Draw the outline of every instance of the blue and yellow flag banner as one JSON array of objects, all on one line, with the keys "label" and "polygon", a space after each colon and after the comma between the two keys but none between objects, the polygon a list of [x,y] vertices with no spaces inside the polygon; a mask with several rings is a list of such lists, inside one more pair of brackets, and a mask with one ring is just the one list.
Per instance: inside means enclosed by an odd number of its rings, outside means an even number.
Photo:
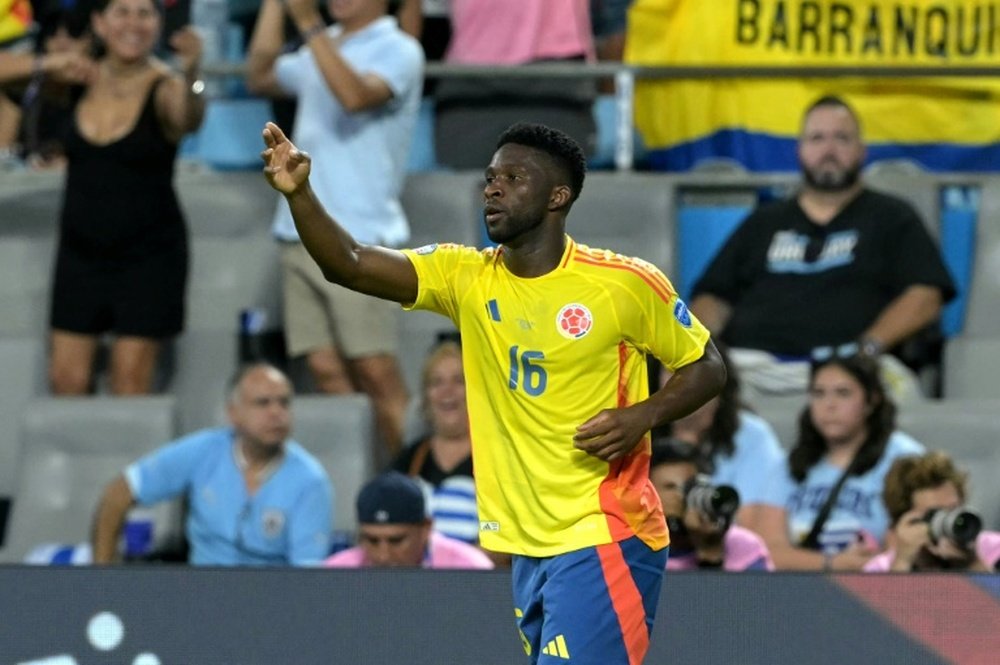
[{"label": "blue and yellow flag banner", "polygon": [[[1000,171],[1000,80],[986,77],[911,77],[894,79],[853,77],[816,79],[639,80],[636,91],[636,122],[649,149],[653,168],[685,171],[704,158],[721,157],[736,159],[751,170],[780,171],[797,169],[794,146],[804,109],[822,94],[839,94],[855,107],[861,117],[870,159],[910,158],[935,171]],[[635,0],[629,15],[626,61],[635,65],[732,66],[881,66],[1000,67],[1000,1],[962,0]]]}]

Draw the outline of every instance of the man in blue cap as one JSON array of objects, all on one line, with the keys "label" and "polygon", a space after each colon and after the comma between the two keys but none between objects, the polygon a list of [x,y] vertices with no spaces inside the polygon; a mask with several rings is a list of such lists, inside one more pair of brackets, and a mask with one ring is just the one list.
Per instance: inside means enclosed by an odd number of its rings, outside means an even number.
[{"label": "man in blue cap", "polygon": [[358,546],[340,552],[325,560],[327,567],[366,567],[421,566],[427,568],[463,568],[486,569],[495,567],[484,551],[474,546],[433,531],[426,510],[426,503],[423,491],[415,480],[397,471],[390,471],[375,477],[362,488],[357,498]]}]

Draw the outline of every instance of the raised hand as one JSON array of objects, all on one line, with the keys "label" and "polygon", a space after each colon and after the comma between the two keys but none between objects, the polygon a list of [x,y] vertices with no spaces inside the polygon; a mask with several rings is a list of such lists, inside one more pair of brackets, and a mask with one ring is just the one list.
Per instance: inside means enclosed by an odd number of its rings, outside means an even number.
[{"label": "raised hand", "polygon": [[266,149],[261,152],[261,157],[265,164],[264,174],[269,184],[278,191],[286,195],[295,193],[307,182],[311,167],[311,160],[308,154],[297,149],[276,124],[268,121],[262,133]]},{"label": "raised hand", "polygon": [[197,71],[202,56],[203,42],[199,34],[192,26],[186,26],[176,31],[170,38],[169,45],[175,52],[179,69],[186,75],[191,76]]},{"label": "raised hand", "polygon": [[42,57],[41,63],[43,71],[57,81],[70,84],[87,84],[93,79],[96,69],[94,61],[85,55],[80,53],[67,51],[47,54]]},{"label": "raised hand", "polygon": [[322,18],[317,3],[313,0],[281,0],[281,3],[289,17],[300,27],[310,27],[318,22],[322,22]]}]

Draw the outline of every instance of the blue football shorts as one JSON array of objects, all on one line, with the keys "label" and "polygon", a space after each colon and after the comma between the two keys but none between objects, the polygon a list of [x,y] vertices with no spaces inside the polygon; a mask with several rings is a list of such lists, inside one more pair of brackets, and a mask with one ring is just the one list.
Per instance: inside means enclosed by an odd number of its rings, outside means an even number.
[{"label": "blue football shorts", "polygon": [[654,551],[636,536],[620,542],[590,547],[556,556],[540,558],[516,555],[511,559],[516,620],[529,663],[547,665],[640,665],[647,651],[669,549]]}]

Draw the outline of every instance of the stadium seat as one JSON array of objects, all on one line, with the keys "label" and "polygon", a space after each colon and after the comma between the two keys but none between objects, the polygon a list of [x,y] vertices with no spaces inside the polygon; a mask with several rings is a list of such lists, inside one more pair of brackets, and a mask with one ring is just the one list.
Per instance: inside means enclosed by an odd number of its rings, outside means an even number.
[{"label": "stadium seat", "polygon": [[640,257],[654,264],[672,278],[675,265],[675,231],[673,223],[674,190],[663,179],[662,175],[650,174],[624,174],[599,172],[588,175],[579,199],[574,205],[567,221],[567,233],[579,243],[593,247],[612,250],[625,255]]},{"label": "stadium seat", "polygon": [[756,395],[748,401],[752,410],[771,425],[783,448],[787,450],[793,447],[798,435],[798,420],[802,410],[807,405],[807,399],[804,395],[778,396],[762,396]]},{"label": "stadium seat", "polygon": [[47,331],[49,294],[55,247],[54,236],[4,236],[0,246],[0,313],[0,337],[19,337],[42,336]]},{"label": "stadium seat", "polygon": [[752,204],[734,201],[724,202],[706,202],[684,201],[678,206],[677,217],[678,266],[676,287],[683,298],[690,298],[694,285],[714,258],[729,237],[739,226],[750,211]]},{"label": "stadium seat", "polygon": [[[612,169],[616,167],[616,156],[618,145],[618,102],[614,94],[603,94],[596,97],[592,109],[596,132],[595,146],[594,153],[588,160],[588,168],[593,170]],[[633,163],[641,163],[646,157],[641,135],[637,130],[633,130]]]},{"label": "stadium seat", "polygon": [[37,337],[25,338],[0,338],[0,371],[4,379],[0,382],[0,422],[6,425],[0,429],[0,496],[12,496],[16,486],[16,473],[20,444],[20,439],[17,425],[26,405],[32,399],[45,393],[45,356],[42,339]]},{"label": "stadium seat", "polygon": [[407,178],[400,198],[411,229],[411,237],[406,246],[417,247],[434,243],[453,243],[475,246],[479,245],[482,235],[482,175],[478,172],[438,172],[410,173]]},{"label": "stadium seat", "polygon": [[179,169],[176,178],[178,194],[193,238],[209,237],[242,238],[251,235],[269,236],[273,214],[280,197],[274,190],[267,185],[260,170],[220,172],[214,172],[201,169],[190,171]]},{"label": "stadium seat", "polygon": [[280,298],[280,258],[278,245],[268,234],[256,234],[241,238],[218,238],[202,237],[194,238],[191,243],[191,267],[189,279],[187,329],[238,332],[240,311],[246,308],[259,308],[267,312],[269,325],[279,324],[281,315]]},{"label": "stadium seat", "polygon": [[969,296],[963,336],[979,338],[1000,338],[1000,309],[997,305],[1000,300],[1000,224],[995,223],[1000,216],[1000,188],[988,181],[982,188],[979,217],[980,221],[977,227],[976,247],[974,260],[972,281]]},{"label": "stadium seat", "polygon": [[[17,562],[36,545],[52,542],[74,544],[88,540],[94,511],[105,486],[132,461],[175,437],[175,403],[173,397],[130,397],[126,398],[40,398],[29,403],[22,418],[22,453],[18,467],[18,481],[5,547],[0,556],[0,561]],[[155,542],[160,542],[178,530],[179,503],[164,503],[155,509]]]},{"label": "stadium seat", "polygon": [[261,131],[267,121],[273,120],[269,100],[255,98],[241,99],[216,98],[209,101],[203,123],[193,140],[195,154],[205,163],[217,169],[258,169],[261,164],[259,155],[262,148]]},{"label": "stadium seat", "polygon": [[901,410],[898,427],[925,445],[928,450],[941,450],[951,455],[959,467],[970,474],[968,503],[982,512],[987,529],[1000,529],[1000,418],[996,417],[1000,409],[1000,400],[965,399],[961,400],[949,400],[921,403],[918,408]]},{"label": "stadium seat", "polygon": [[872,163],[865,171],[865,183],[873,189],[904,199],[916,209],[933,237],[938,238],[940,234],[941,189],[936,175],[922,169],[910,160],[882,160]]},{"label": "stadium seat", "polygon": [[58,225],[64,181],[64,174],[59,170],[43,171],[26,169],[26,170],[3,171],[3,177],[0,181],[0,201],[3,211],[2,223],[0,229],[5,240],[14,237],[51,238],[55,235]]},{"label": "stadium seat", "polygon": [[976,338],[961,336],[947,341],[945,348],[944,373],[944,395],[946,399],[989,398],[1000,398],[1000,383],[997,379],[1000,374],[1000,337],[986,338]]},{"label": "stadium seat", "polygon": [[[411,227],[411,237],[406,246],[415,247],[436,243],[455,243],[475,247],[480,245],[483,238],[481,173],[465,171],[456,173],[442,172],[411,173],[408,177],[402,195],[402,203]],[[407,312],[400,309],[397,315],[400,348],[399,359],[404,378],[412,393],[419,390],[421,368],[426,354],[441,331],[452,331],[456,328],[449,320],[439,315],[426,311]]]},{"label": "stadium seat", "polygon": [[417,172],[432,171],[441,167],[437,164],[434,143],[434,102],[432,97],[425,96],[421,100],[420,108],[413,134],[412,142],[406,166],[407,172]]},{"label": "stadium seat", "polygon": [[298,396],[293,401],[293,437],[319,459],[330,477],[335,490],[335,530],[353,533],[357,526],[355,503],[356,496],[361,487],[375,472],[374,453],[376,449],[373,411],[368,397],[360,394],[340,396]]},{"label": "stadium seat", "polygon": [[422,369],[427,354],[437,341],[440,333],[455,332],[456,328],[449,319],[436,313],[425,311],[405,311],[400,308],[397,317],[400,332],[399,339],[399,362],[406,384],[413,396],[418,395],[420,390]]},{"label": "stadium seat", "polygon": [[238,354],[238,338],[234,330],[216,331],[187,330],[174,342],[171,351],[171,374],[167,389],[169,393],[175,396],[178,414],[179,432],[185,432],[225,424],[224,409],[227,386],[239,363]]}]

